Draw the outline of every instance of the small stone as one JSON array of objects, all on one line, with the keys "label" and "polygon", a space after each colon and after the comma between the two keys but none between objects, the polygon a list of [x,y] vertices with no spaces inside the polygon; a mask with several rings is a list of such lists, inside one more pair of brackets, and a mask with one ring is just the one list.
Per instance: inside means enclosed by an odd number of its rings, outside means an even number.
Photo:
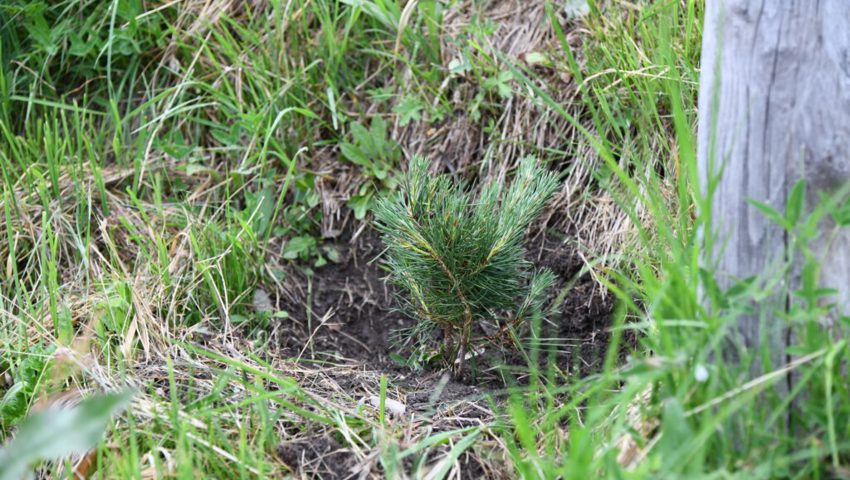
[{"label": "small stone", "polygon": [[694,371],[694,375],[697,382],[702,383],[706,382],[708,380],[709,374],[708,370],[705,366],[701,364],[697,364]]},{"label": "small stone", "polygon": [[255,289],[252,302],[255,310],[259,312],[271,312],[273,308],[272,302],[270,297],[266,291],[260,288]]},{"label": "small stone", "polygon": [[[400,402],[392,399],[386,398],[385,401],[385,410],[392,415],[403,415],[406,410],[406,406]],[[369,396],[369,404],[375,408],[380,408],[380,397],[376,396]]]}]

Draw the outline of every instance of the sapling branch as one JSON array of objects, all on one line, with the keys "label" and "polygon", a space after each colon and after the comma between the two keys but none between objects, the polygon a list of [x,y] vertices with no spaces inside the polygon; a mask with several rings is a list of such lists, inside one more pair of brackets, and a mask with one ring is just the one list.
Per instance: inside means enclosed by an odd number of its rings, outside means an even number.
[{"label": "sapling branch", "polygon": [[554,277],[545,271],[535,275],[525,256],[523,237],[529,225],[537,216],[558,185],[555,176],[539,167],[533,158],[521,161],[510,188],[501,182],[484,184],[476,197],[465,185],[452,181],[444,175],[433,176],[428,173],[428,161],[415,157],[395,194],[381,198],[375,210],[377,224],[387,248],[386,256],[392,282],[400,288],[400,302],[422,327],[408,330],[420,346],[431,342],[432,327],[440,327],[443,336],[441,350],[443,361],[458,376],[462,375],[467,355],[487,340],[480,336],[473,337],[477,321],[494,318],[504,328],[514,330],[523,324],[530,314],[540,312],[542,295]]}]

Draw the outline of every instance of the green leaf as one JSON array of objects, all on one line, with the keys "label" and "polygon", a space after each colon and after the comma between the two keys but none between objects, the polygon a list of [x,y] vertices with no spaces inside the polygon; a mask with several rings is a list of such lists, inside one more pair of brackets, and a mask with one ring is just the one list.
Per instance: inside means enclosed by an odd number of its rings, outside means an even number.
[{"label": "green leaf", "polygon": [[186,174],[190,176],[194,176],[200,173],[206,173],[211,174],[218,173],[214,169],[201,165],[191,163],[186,165]]},{"label": "green leaf", "polygon": [[489,78],[484,81],[483,85],[485,89],[494,91],[501,97],[506,99],[511,98],[513,92],[510,83],[513,79],[513,75],[510,71],[506,71],[499,72],[498,76]]},{"label": "green leaf", "polygon": [[758,277],[752,276],[744,279],[739,280],[735,283],[726,291],[725,295],[730,298],[736,298],[741,296],[752,288],[756,281]]},{"label": "green leaf", "polygon": [[347,206],[353,210],[356,219],[361,220],[364,218],[372,203],[372,199],[373,195],[371,191],[363,195],[355,195],[350,198],[347,203]]},{"label": "green leaf", "polygon": [[850,226],[850,198],[848,198],[842,205],[832,211],[831,215],[836,224],[841,227],[845,227]]},{"label": "green leaf", "polygon": [[553,63],[547,54],[543,52],[530,52],[525,55],[525,60],[527,64],[533,66],[540,65],[548,67],[551,67]]},{"label": "green leaf", "polygon": [[374,142],[376,149],[379,153],[383,153],[387,136],[387,128],[385,120],[379,116],[373,117],[370,129],[370,138],[372,142]]},{"label": "green leaf", "polygon": [[389,353],[389,358],[396,363],[400,365],[405,366],[407,365],[407,359],[400,355],[400,354],[393,352]]},{"label": "green leaf", "polygon": [[676,397],[667,399],[664,403],[664,406],[662,418],[661,439],[658,445],[658,451],[662,454],[666,464],[664,465],[665,471],[673,471],[676,465],[681,466],[684,464],[676,461],[681,459],[677,454],[681,446],[686,444],[694,438],[694,433],[689,424],[681,404]]},{"label": "green leaf", "polygon": [[399,114],[399,125],[404,126],[413,121],[417,121],[421,120],[421,112],[424,108],[424,106],[420,100],[414,97],[406,96],[397,104],[393,110],[394,112]]},{"label": "green leaf", "polygon": [[56,349],[53,345],[46,347],[37,344],[28,348],[19,365],[13,372],[13,384],[5,393],[0,401],[0,428],[7,428],[18,423],[25,418],[29,404],[33,397],[37,385],[48,367],[48,360]]},{"label": "green leaf", "polygon": [[118,17],[126,21],[133,21],[136,17],[142,13],[143,9],[140,0],[125,0],[117,2],[117,13]]},{"label": "green leaf", "polygon": [[757,209],[770,220],[780,226],[781,226],[787,230],[791,230],[792,226],[787,222],[784,216],[775,209],[769,205],[749,198],[748,202]]},{"label": "green leaf", "polygon": [[388,170],[384,168],[378,166],[374,166],[372,170],[373,175],[378,179],[383,181],[387,178],[388,174]]},{"label": "green leaf", "polygon": [[69,37],[70,43],[70,47],[68,51],[70,55],[82,57],[86,56],[94,51],[95,46],[93,41],[84,41],[81,35],[77,32],[72,32]]},{"label": "green leaf", "polygon": [[721,291],[715,280],[713,273],[701,267],[698,271],[702,285],[705,290],[706,296],[721,306],[725,305],[723,296],[721,295]]},{"label": "green leaf", "polygon": [[367,90],[368,93],[371,100],[375,101],[377,103],[383,103],[395,97],[395,91],[393,87],[380,87],[376,88]]},{"label": "green leaf", "polygon": [[830,288],[816,288],[809,290],[799,290],[792,292],[793,296],[808,300],[815,300],[823,298],[837,295],[840,291],[838,289]]},{"label": "green leaf", "polygon": [[337,249],[331,246],[327,246],[329,247],[324,247],[325,254],[330,261],[334,263],[340,263],[341,259],[339,252]]},{"label": "green leaf", "polygon": [[344,157],[351,162],[366,168],[370,167],[370,161],[362,150],[354,145],[349,143],[342,143],[340,147],[341,152]]},{"label": "green leaf", "polygon": [[27,384],[23,382],[16,382],[6,391],[2,399],[0,399],[0,412],[7,406],[12,404],[16,399],[19,393],[23,392]]},{"label": "green leaf", "polygon": [[357,122],[353,122],[350,127],[352,136],[354,142],[360,149],[364,153],[367,158],[375,156],[377,152],[372,144],[372,135],[363,125]]},{"label": "green leaf", "polygon": [[25,22],[25,27],[31,37],[35,42],[39,46],[50,55],[56,54],[57,50],[57,45],[55,44],[51,29],[48,23],[41,12],[31,12],[29,16],[29,21]]},{"label": "green leaf", "polygon": [[240,138],[240,133],[238,125],[233,125],[229,130],[218,128],[212,129],[210,132],[213,138],[218,142],[224,146],[235,146],[239,144]]},{"label": "green leaf", "polygon": [[75,407],[64,409],[51,409],[35,414],[23,422],[13,440],[0,453],[0,480],[18,480],[26,475],[31,465],[42,459],[55,459],[74,454],[82,454],[90,450],[99,442],[111,416],[127,406],[132,396],[131,391],[122,393],[102,395],[85,400]]},{"label": "green leaf", "polygon": [[799,180],[792,189],[789,195],[786,205],[785,217],[789,225],[795,225],[801,217],[803,211],[805,200],[805,183],[803,180]]},{"label": "green leaf", "polygon": [[286,259],[295,259],[302,255],[307,253],[312,248],[316,246],[316,239],[310,236],[297,236],[290,239],[283,248],[283,257]]},{"label": "green leaf", "polygon": [[377,2],[366,0],[341,0],[341,3],[360,8],[364,13],[378,21],[391,30],[397,30],[401,15],[401,11],[396,2]]},{"label": "green leaf", "polygon": [[451,75],[458,75],[463,73],[471,69],[469,62],[464,59],[460,57],[456,57],[451,60],[448,65],[448,69]]},{"label": "green leaf", "polygon": [[276,194],[270,187],[265,187],[255,194],[250,192],[246,193],[247,204],[245,213],[247,218],[253,215],[253,228],[255,233],[260,236],[263,236],[269,227],[274,210]]}]

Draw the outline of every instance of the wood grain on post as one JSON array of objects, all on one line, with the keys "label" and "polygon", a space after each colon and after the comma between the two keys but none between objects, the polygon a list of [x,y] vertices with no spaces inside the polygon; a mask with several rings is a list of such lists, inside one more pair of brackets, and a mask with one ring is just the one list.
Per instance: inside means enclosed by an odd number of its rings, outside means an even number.
[{"label": "wood grain on post", "polygon": [[[723,174],[713,198],[712,215],[716,237],[715,262],[721,286],[729,286],[734,279],[777,273],[789,240],[784,230],[746,202],[750,197],[783,212],[791,188],[802,177],[806,182],[809,207],[823,194],[833,192],[850,180],[850,0],[707,0],[701,67],[698,159],[704,187],[708,176],[722,167]],[[844,309],[850,302],[850,234],[845,229],[829,246],[823,235],[814,249],[822,259],[821,284],[839,290],[837,302]],[[756,315],[739,319],[740,331],[746,346],[757,345],[760,334],[768,336],[778,355],[784,355],[785,337],[783,319],[768,307]],[[784,309],[788,298],[776,298],[775,306]],[[822,232],[832,229],[825,221]],[[797,280],[792,275],[790,289]]]}]

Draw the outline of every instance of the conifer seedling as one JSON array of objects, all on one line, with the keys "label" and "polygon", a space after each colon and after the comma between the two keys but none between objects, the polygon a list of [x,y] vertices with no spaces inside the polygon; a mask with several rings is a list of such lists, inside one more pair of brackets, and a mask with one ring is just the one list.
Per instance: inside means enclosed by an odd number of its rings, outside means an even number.
[{"label": "conifer seedling", "polygon": [[[475,196],[466,185],[442,175],[430,175],[428,161],[422,158],[414,158],[402,179],[397,193],[380,199],[375,210],[376,223],[387,249],[386,260],[390,273],[390,281],[400,288],[399,300],[403,310],[418,321],[415,326],[402,332],[407,345],[420,347],[438,339],[441,343],[439,350],[444,363],[459,377],[467,357],[489,342],[515,341],[517,328],[534,315],[541,314],[544,293],[554,280],[553,272],[546,270],[536,271],[525,258],[524,237],[531,222],[538,216],[558,185],[555,175],[538,166],[536,159],[528,157],[521,162],[509,186],[503,181],[493,181],[483,186]],[[481,321],[497,326],[496,333],[484,334],[478,326]]]}]

